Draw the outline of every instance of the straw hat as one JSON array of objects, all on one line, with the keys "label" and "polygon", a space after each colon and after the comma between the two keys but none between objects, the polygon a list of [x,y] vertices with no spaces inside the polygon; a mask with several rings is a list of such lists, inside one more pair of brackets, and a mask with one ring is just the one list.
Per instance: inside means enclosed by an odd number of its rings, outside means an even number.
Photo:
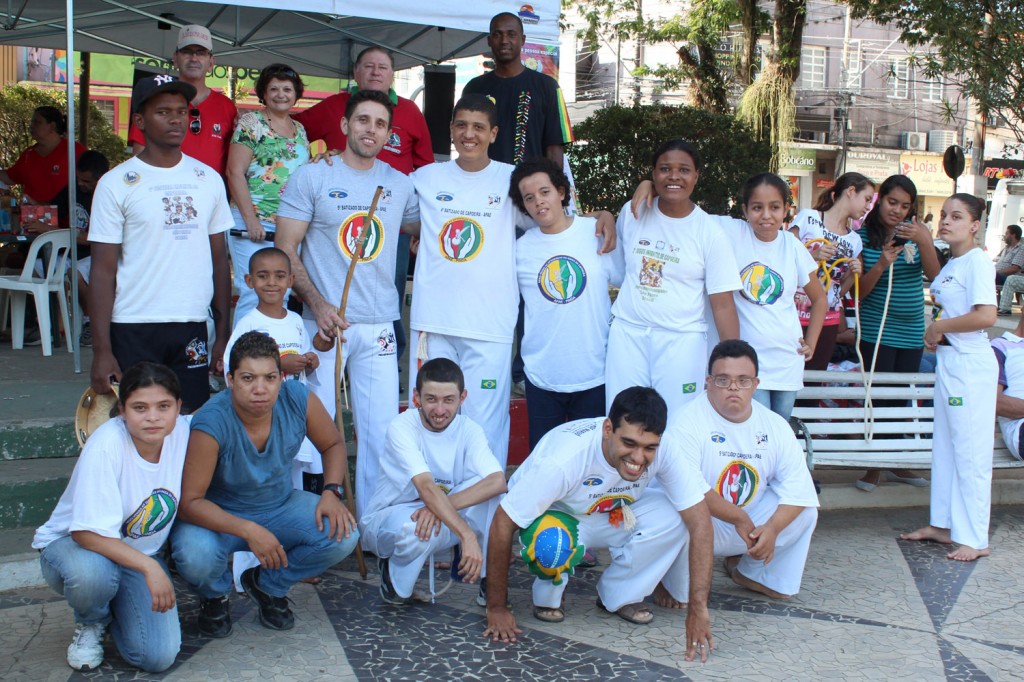
[{"label": "straw hat", "polygon": [[91,387],[86,389],[79,401],[76,409],[74,427],[75,435],[80,447],[84,445],[89,436],[98,428],[111,418],[111,413],[118,401],[118,384],[112,384],[113,393],[97,394]]}]

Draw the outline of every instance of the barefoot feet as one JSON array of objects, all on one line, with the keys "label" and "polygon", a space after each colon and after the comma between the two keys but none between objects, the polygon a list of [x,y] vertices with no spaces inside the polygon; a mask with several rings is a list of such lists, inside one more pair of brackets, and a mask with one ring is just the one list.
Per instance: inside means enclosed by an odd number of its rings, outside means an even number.
[{"label": "barefoot feet", "polygon": [[653,594],[655,604],[664,608],[679,609],[687,608],[687,603],[675,599],[664,586],[663,583],[659,583]]},{"label": "barefoot feet", "polygon": [[919,529],[910,533],[904,533],[899,536],[901,540],[922,541],[928,540],[945,544],[951,544],[950,530],[929,525]]},{"label": "barefoot feet", "polygon": [[973,561],[981,557],[990,556],[990,550],[987,548],[979,550],[962,544],[960,547],[947,555],[948,559],[967,562]]},{"label": "barefoot feet", "polygon": [[791,595],[785,595],[763,585],[747,577],[740,573],[737,567],[741,558],[740,556],[726,557],[724,564],[727,573],[736,584],[747,589],[764,595],[776,600],[786,600],[790,599]]}]

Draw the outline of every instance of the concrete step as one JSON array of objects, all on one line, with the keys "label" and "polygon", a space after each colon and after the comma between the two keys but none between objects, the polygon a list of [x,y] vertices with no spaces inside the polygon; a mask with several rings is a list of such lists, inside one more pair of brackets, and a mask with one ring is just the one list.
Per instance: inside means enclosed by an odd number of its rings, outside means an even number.
[{"label": "concrete step", "polygon": [[47,458],[77,457],[79,449],[74,433],[74,418],[38,418],[32,419],[0,420],[0,460],[17,460]]},{"label": "concrete step", "polygon": [[67,484],[78,457],[26,459],[0,461],[0,530],[37,526],[47,520]]}]

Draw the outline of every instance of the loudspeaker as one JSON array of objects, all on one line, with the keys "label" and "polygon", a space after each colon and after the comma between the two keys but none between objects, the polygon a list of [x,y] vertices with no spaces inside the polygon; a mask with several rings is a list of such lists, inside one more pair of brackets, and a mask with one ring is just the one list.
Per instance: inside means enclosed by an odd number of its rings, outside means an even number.
[{"label": "loudspeaker", "polygon": [[450,124],[454,108],[455,82],[455,65],[431,65],[424,65],[423,113],[430,133],[434,153],[449,156],[451,151]]}]

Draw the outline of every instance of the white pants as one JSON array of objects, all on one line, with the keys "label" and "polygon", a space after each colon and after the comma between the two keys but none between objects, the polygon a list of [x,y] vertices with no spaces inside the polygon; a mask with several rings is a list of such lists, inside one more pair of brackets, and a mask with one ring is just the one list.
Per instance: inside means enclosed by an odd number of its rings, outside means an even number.
[{"label": "white pants", "polygon": [[427,360],[441,357],[449,359],[458,364],[464,375],[468,396],[462,407],[462,413],[473,420],[483,429],[489,444],[503,472],[507,464],[510,421],[509,411],[511,380],[511,343],[492,342],[420,331],[413,329],[409,347],[410,373],[410,397],[415,383],[420,363],[416,352],[421,334],[426,334]]},{"label": "white pants", "polygon": [[[767,565],[762,561],[754,559],[747,554],[747,546],[737,532],[734,525],[716,518],[712,519],[714,535],[714,557],[742,556],[737,568],[744,576],[781,594],[794,595],[799,592],[811,538],[818,518],[818,509],[808,506],[778,535],[772,560]],[[662,582],[674,599],[689,602],[689,555],[690,537],[684,526],[683,533],[685,537],[683,548]],[[763,525],[774,513],[778,506],[778,498],[771,489],[766,489],[760,499],[751,507],[745,509],[755,526]]]},{"label": "white pants", "polygon": [[[249,273],[249,262],[252,255],[257,251],[261,249],[274,246],[273,242],[263,240],[254,242],[246,237],[230,236],[226,237],[233,266],[233,285],[238,294],[238,298],[235,308],[232,324],[232,328],[249,312],[255,308],[258,303],[258,298],[254,290],[245,283],[245,275]],[[235,222],[235,228],[245,231],[246,227],[244,220],[237,208],[232,207],[231,212]],[[264,229],[269,233],[273,233],[276,226],[272,223],[262,222]],[[290,288],[283,299],[286,305],[290,293]]]},{"label": "white pants", "polygon": [[[607,610],[615,611],[625,605],[640,602],[651,594],[681,549],[684,535],[680,530],[682,523],[680,515],[662,492],[646,489],[640,499],[630,506],[637,519],[636,527],[631,531],[609,524],[609,514],[596,513],[578,518],[579,542],[589,550],[608,548],[611,555],[611,563],[604,571],[597,585],[598,594]],[[562,596],[571,576],[563,574],[563,581],[559,586],[548,580],[535,579],[532,592],[534,605],[547,608],[560,608]]]},{"label": "white pants", "polygon": [[[410,518],[413,513],[425,505],[420,501],[392,506],[378,511],[359,522],[360,536],[364,549],[382,558],[389,558],[389,570],[396,593],[402,597],[412,596],[416,581],[424,565],[436,553],[460,544],[458,536],[443,523],[438,534],[423,542],[415,533],[416,523]],[[480,541],[486,566],[488,502],[460,510],[459,514],[467,523]],[[467,489],[481,480],[477,477],[453,488],[452,493]]]},{"label": "white pants", "polygon": [[939,346],[937,350],[930,516],[931,526],[949,528],[954,542],[979,550],[987,548],[991,500],[991,485],[998,364],[993,353],[961,353],[951,346]]},{"label": "white pants", "polygon": [[680,332],[656,328],[635,326],[616,318],[610,327],[606,363],[606,407],[609,412],[611,404],[620,391],[633,386],[654,387],[667,403],[669,415],[703,392],[708,360],[707,335],[703,332]]},{"label": "white pants", "polygon": [[[348,371],[348,387],[357,440],[355,499],[358,518],[375,489],[388,425],[398,413],[399,395],[398,384],[397,347],[394,336],[393,322],[352,324],[344,333],[347,340],[342,346],[342,360]],[[308,379],[309,386],[316,394],[332,417],[335,413],[335,379],[336,349],[323,352],[315,351],[320,359],[320,366]],[[307,333],[311,339],[317,332],[316,320],[303,319]]]}]

